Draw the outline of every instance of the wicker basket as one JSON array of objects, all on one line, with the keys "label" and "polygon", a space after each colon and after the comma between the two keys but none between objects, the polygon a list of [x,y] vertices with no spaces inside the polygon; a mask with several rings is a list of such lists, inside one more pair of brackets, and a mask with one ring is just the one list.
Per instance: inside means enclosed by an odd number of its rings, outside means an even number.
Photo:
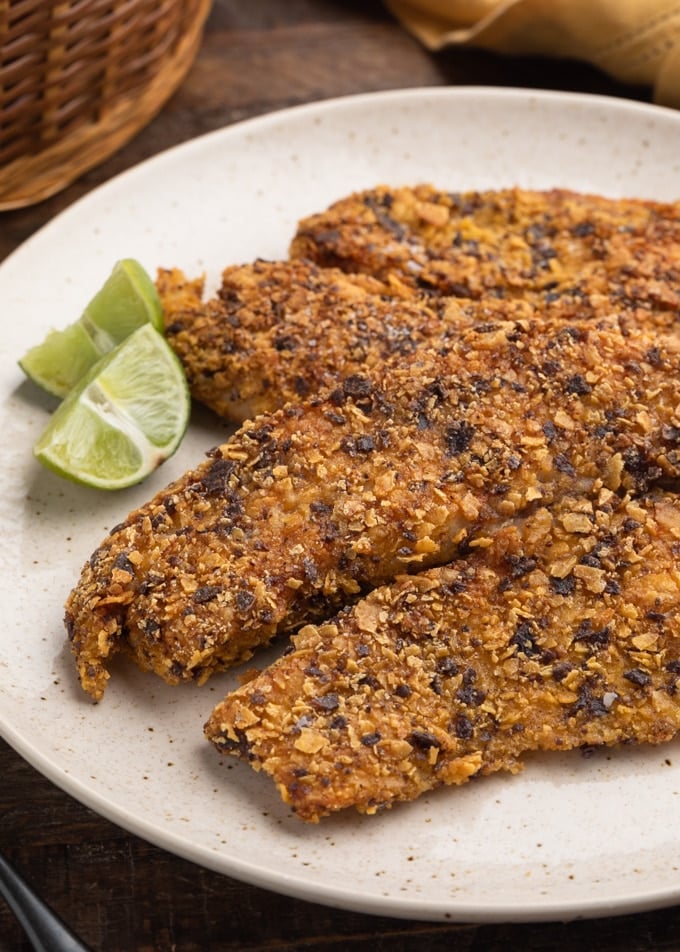
[{"label": "wicker basket", "polygon": [[103,161],[150,121],[181,82],[196,54],[212,0],[0,0],[0,210],[29,205],[56,193],[88,169]]}]

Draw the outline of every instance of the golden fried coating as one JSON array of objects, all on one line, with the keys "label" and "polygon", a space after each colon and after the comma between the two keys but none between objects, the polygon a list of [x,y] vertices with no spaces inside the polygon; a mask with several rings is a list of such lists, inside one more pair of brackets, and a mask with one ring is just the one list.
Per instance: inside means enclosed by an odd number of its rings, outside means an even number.
[{"label": "golden fried coating", "polygon": [[604,489],[595,501],[566,497],[551,510],[543,507],[499,531],[492,545],[455,564],[406,577],[378,590],[323,624],[306,626],[293,638],[294,650],[224,699],[214,710],[205,731],[220,752],[238,755],[273,779],[283,799],[302,820],[317,822],[322,816],[351,806],[367,814],[443,785],[453,785],[500,770],[518,771],[527,752],[626,743],[657,743],[671,739],[680,727],[677,693],[680,676],[680,502],[662,493],[624,502]]},{"label": "golden fried coating", "polygon": [[347,275],[336,269],[323,269],[304,261],[259,262],[226,269],[218,298],[203,303],[195,282],[187,280],[179,270],[159,272],[157,283],[164,306],[167,338],[185,368],[192,396],[225,418],[238,422],[315,394],[356,373],[365,372],[432,342],[444,346],[449,331],[457,324],[453,312],[446,320],[414,296],[409,300],[398,300],[385,295],[385,286],[365,275]]},{"label": "golden fried coating", "polygon": [[93,554],[66,605],[66,619],[82,685],[94,698],[101,698],[107,680],[107,659],[123,645],[138,663],[172,683],[185,679],[205,680],[211,672],[242,659],[276,634],[322,616],[401,573],[447,562],[475,547],[487,545],[500,525],[535,504],[550,505],[568,492],[588,493],[601,484],[613,491],[641,492],[660,479],[680,477],[680,360],[675,339],[623,334],[617,326],[539,322],[490,323],[465,331],[447,353],[422,352],[374,377],[352,375],[330,393],[247,423],[206,461],[128,517]]},{"label": "golden fried coating", "polygon": [[167,338],[183,363],[193,397],[227,419],[240,422],[335,386],[352,373],[365,372],[424,347],[441,348],[466,325],[497,318],[518,319],[527,300],[549,318],[569,321],[617,319],[624,330],[651,329],[676,330],[680,306],[680,206],[630,200],[616,200],[559,190],[536,192],[517,189],[452,195],[424,185],[413,188],[380,188],[348,197],[301,223],[292,244],[293,261],[263,262],[226,268],[218,297],[202,301],[202,280],[189,280],[177,269],[159,272],[157,283],[164,305]]},{"label": "golden fried coating", "polygon": [[[188,280],[179,270],[159,271],[157,283],[164,305],[167,339],[183,363],[193,397],[227,420],[240,422],[335,387],[352,374],[383,370],[422,349],[446,350],[467,327],[499,320],[536,318],[536,309],[523,298],[478,300],[446,297],[424,298],[422,292],[407,288],[408,294],[392,297],[381,284],[367,277],[299,261],[261,262],[226,269],[218,297],[202,302],[201,282]],[[561,296],[550,308],[550,319],[569,321],[617,320],[625,331],[650,328],[647,310],[628,307],[600,293],[586,302]]]},{"label": "golden fried coating", "polygon": [[676,326],[680,304],[680,205],[630,199],[612,199],[562,190],[536,191],[517,189],[480,192],[450,193],[424,184],[413,188],[379,187],[341,199],[325,211],[302,220],[291,246],[291,255],[350,272],[369,273],[395,288],[417,289],[428,294],[469,298],[524,297],[549,314],[555,308],[585,316],[601,294],[610,299],[615,310],[637,315],[635,324],[650,323],[666,328]]}]

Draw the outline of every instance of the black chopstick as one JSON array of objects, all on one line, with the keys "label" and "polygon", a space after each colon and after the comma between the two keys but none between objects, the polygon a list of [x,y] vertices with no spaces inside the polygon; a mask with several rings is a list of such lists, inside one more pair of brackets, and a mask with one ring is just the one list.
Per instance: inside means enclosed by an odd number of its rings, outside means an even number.
[{"label": "black chopstick", "polygon": [[91,952],[88,948],[75,936],[57,915],[28,885],[7,860],[0,853],[0,893],[5,899],[29,938],[36,952]]}]

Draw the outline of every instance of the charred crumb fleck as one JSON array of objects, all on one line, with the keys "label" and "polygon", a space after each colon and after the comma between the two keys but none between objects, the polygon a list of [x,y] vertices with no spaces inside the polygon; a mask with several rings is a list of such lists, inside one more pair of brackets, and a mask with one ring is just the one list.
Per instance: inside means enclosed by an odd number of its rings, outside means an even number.
[{"label": "charred crumb fleck", "polygon": [[304,557],[302,561],[302,566],[305,579],[311,583],[317,582],[319,578],[319,570],[314,560],[309,557]]},{"label": "charred crumb fleck", "polygon": [[445,435],[445,443],[447,455],[453,457],[463,453],[468,450],[474,436],[475,430],[473,426],[463,419],[448,426]]},{"label": "charred crumb fleck", "polygon": [[438,659],[436,667],[437,673],[444,677],[453,677],[458,674],[459,670],[457,662],[451,657]]},{"label": "charred crumb fleck", "polygon": [[340,705],[339,697],[335,692],[311,698],[311,704],[315,709],[326,713],[330,713],[337,710]]},{"label": "charred crumb fleck", "polygon": [[114,568],[123,571],[132,576],[135,574],[135,569],[133,564],[125,552],[120,552],[114,560]]},{"label": "charred crumb fleck", "polygon": [[373,211],[377,220],[383,228],[394,236],[398,240],[403,240],[406,236],[406,231],[405,226],[400,223],[393,218],[384,210],[385,206],[381,207],[373,204]]},{"label": "charred crumb fleck", "polygon": [[607,647],[610,641],[610,626],[605,626],[600,629],[594,629],[590,619],[586,619],[580,623],[573,636],[574,642],[581,642],[595,649],[599,649]]},{"label": "charred crumb fleck", "polygon": [[534,557],[519,555],[511,553],[508,558],[510,574],[513,579],[517,579],[533,571],[537,565],[537,561]]},{"label": "charred crumb fleck", "polygon": [[357,374],[349,376],[343,383],[342,390],[345,397],[349,397],[356,401],[363,400],[370,397],[373,393],[373,385],[368,377]]},{"label": "charred crumb fleck", "polygon": [[273,345],[276,350],[280,352],[283,351],[288,351],[294,353],[301,342],[291,335],[278,334],[273,338]]},{"label": "charred crumb fleck", "polygon": [[214,600],[220,595],[223,590],[222,586],[216,585],[206,585],[198,588],[194,593],[191,599],[198,604],[205,604]]},{"label": "charred crumb fleck", "polygon": [[451,733],[459,739],[462,740],[467,740],[471,739],[474,733],[474,727],[472,721],[466,716],[462,714],[458,714],[451,726]]},{"label": "charred crumb fleck", "polygon": [[235,599],[235,604],[239,612],[248,612],[253,606],[255,602],[255,595],[250,591],[242,589],[237,592]]},{"label": "charred crumb fleck", "polygon": [[610,714],[610,708],[606,705],[601,697],[594,695],[591,685],[586,683],[579,688],[578,699],[569,712],[569,716],[576,716],[577,714],[582,713],[590,717],[602,717]]},{"label": "charred crumb fleck", "polygon": [[626,471],[634,478],[639,491],[643,492],[655,481],[661,477],[662,471],[658,465],[647,457],[640,447],[627,447],[622,454],[624,460]]},{"label": "charred crumb fleck", "polygon": [[595,225],[589,221],[582,221],[573,226],[572,230],[572,234],[576,237],[582,238],[592,236],[596,232]]},{"label": "charred crumb fleck", "polygon": [[663,624],[666,622],[667,618],[666,614],[663,612],[651,610],[646,613],[646,618],[659,624]]},{"label": "charred crumb fleck", "polygon": [[549,443],[553,442],[557,438],[558,432],[557,428],[552,421],[547,421],[542,425],[542,429],[545,436]]},{"label": "charred crumb fleck", "polygon": [[146,635],[153,638],[161,628],[159,621],[152,617],[146,617],[140,625]]},{"label": "charred crumb fleck", "polygon": [[332,506],[320,500],[315,500],[310,503],[310,511],[314,516],[324,517],[330,515],[333,510]]},{"label": "charred crumb fleck", "polygon": [[328,228],[326,229],[320,229],[315,231],[314,236],[315,241],[322,245],[334,246],[340,240],[340,233],[338,229],[332,228]]},{"label": "charred crumb fleck", "polygon": [[557,453],[554,458],[554,463],[557,470],[570,476],[576,476],[576,470],[573,464],[569,460],[564,453]]},{"label": "charred crumb fleck", "polygon": [[435,695],[441,696],[443,693],[443,680],[439,674],[435,674],[430,682],[430,688]]},{"label": "charred crumb fleck", "polygon": [[248,439],[256,443],[267,443],[272,438],[273,428],[271,424],[266,423],[262,426],[249,428],[246,432]]},{"label": "charred crumb fleck", "polygon": [[529,657],[541,651],[537,647],[532,626],[530,622],[523,621],[518,624],[513,635],[510,640],[510,644],[515,646],[518,651]]},{"label": "charred crumb fleck", "polygon": [[347,437],[343,439],[340,445],[342,450],[347,453],[350,457],[356,457],[362,455],[367,455],[373,452],[375,448],[375,440],[369,435],[362,435],[355,437]]},{"label": "charred crumb fleck", "polygon": [[370,732],[361,736],[360,739],[361,744],[368,747],[373,747],[379,743],[382,738],[380,732]]},{"label": "charred crumb fleck", "polygon": [[291,728],[291,733],[299,736],[304,729],[314,725],[315,718],[312,713],[305,713],[296,719]]},{"label": "charred crumb fleck", "polygon": [[460,577],[451,579],[444,582],[442,590],[444,594],[448,596],[450,595],[455,596],[465,591],[466,589],[466,583],[464,579]]},{"label": "charred crumb fleck", "polygon": [[486,692],[468,685],[458,690],[455,695],[456,699],[466,706],[474,708],[480,706],[486,698]]},{"label": "charred crumb fleck", "polygon": [[574,666],[569,662],[563,661],[555,664],[552,670],[552,677],[558,682],[562,682],[573,669],[574,671]]},{"label": "charred crumb fleck", "polygon": [[645,687],[652,683],[652,677],[646,672],[639,668],[634,668],[624,672],[623,677],[631,683],[638,687]]},{"label": "charred crumb fleck", "polygon": [[680,443],[680,427],[678,426],[665,424],[662,428],[661,433],[663,438],[666,442],[676,444]]},{"label": "charred crumb fleck", "polygon": [[236,739],[223,734],[218,741],[218,746],[222,749],[227,752],[237,753],[242,759],[250,760],[250,746],[246,734],[242,731],[237,729],[236,732]]},{"label": "charred crumb fleck", "polygon": [[408,739],[412,746],[421,751],[426,751],[432,748],[440,748],[441,744],[438,738],[433,734],[425,730],[415,730],[410,734]]},{"label": "charred crumb fleck", "polygon": [[592,391],[592,387],[586,380],[582,374],[574,374],[568,378],[565,384],[565,391],[568,393],[583,396],[590,394]]},{"label": "charred crumb fleck", "polygon": [[163,576],[150,571],[139,585],[139,590],[142,595],[146,595],[163,582]]},{"label": "charred crumb fleck", "polygon": [[310,380],[298,375],[293,378],[292,383],[293,390],[298,397],[303,398],[307,397],[312,391],[312,386]]},{"label": "charred crumb fleck", "polygon": [[373,690],[377,690],[380,686],[380,682],[373,674],[368,673],[363,675],[359,680],[359,685],[368,687]]},{"label": "charred crumb fleck", "polygon": [[554,360],[545,360],[541,366],[541,370],[544,375],[549,378],[555,377],[561,371],[561,366],[559,362],[553,359]]},{"label": "charred crumb fleck", "polygon": [[229,479],[234,472],[235,466],[233,461],[221,458],[217,458],[200,480],[199,489],[208,496],[219,495],[225,492]]}]

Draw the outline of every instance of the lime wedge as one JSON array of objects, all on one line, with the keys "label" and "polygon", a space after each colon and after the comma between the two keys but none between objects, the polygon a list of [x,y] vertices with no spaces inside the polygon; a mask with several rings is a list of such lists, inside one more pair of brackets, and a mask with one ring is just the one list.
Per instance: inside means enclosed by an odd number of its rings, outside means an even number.
[{"label": "lime wedge", "polygon": [[118,261],[104,284],[87,306],[79,319],[63,330],[52,330],[42,343],[30,349],[18,363],[31,380],[51,394],[63,398],[101,357],[115,347],[140,326],[149,323],[159,331],[164,328],[161,302],[153,282],[142,266],[132,258]]},{"label": "lime wedge", "polygon": [[103,489],[118,489],[140,482],[176,450],[187,428],[190,411],[190,399],[185,376],[181,364],[163,336],[148,322],[132,333],[125,341],[99,361],[73,389],[53,414],[48,425],[34,447],[35,457],[48,468],[69,480]]}]

